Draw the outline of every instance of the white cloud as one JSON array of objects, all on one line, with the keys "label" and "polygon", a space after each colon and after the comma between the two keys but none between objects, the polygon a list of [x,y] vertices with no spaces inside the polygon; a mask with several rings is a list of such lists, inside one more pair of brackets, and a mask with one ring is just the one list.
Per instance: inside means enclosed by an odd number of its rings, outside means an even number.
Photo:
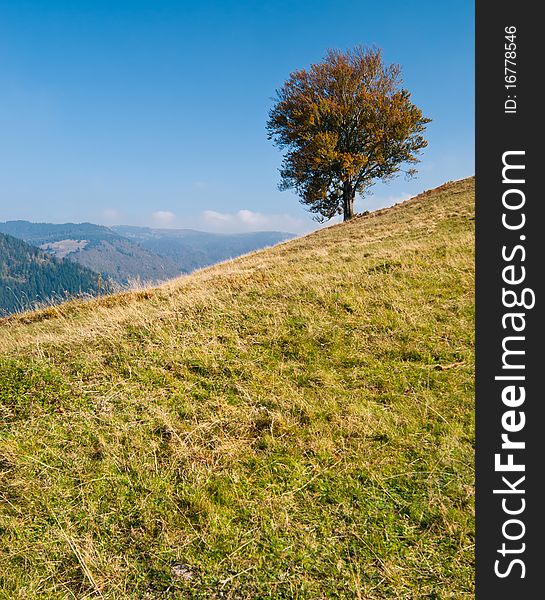
[{"label": "white cloud", "polygon": [[242,209],[234,213],[224,213],[211,210],[205,210],[202,214],[202,224],[205,229],[212,231],[226,233],[274,230],[287,232],[300,233],[312,230],[317,227],[308,221],[286,214],[267,214],[251,211],[246,209]]},{"label": "white cloud", "polygon": [[215,222],[213,221],[222,222],[231,222],[233,215],[225,213],[220,213],[215,211],[209,210],[205,210],[202,215],[204,220],[210,222]]},{"label": "white cloud", "polygon": [[156,211],[151,215],[153,220],[157,225],[162,226],[166,226],[172,224],[176,220],[176,216],[173,212],[169,211]]}]

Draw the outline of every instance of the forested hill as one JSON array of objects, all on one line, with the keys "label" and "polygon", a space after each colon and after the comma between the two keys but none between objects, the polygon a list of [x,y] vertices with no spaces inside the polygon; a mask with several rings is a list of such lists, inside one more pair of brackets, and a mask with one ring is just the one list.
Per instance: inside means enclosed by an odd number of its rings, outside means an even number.
[{"label": "forested hill", "polygon": [[58,301],[64,298],[97,293],[98,275],[93,271],[78,264],[65,260],[60,260],[17,238],[0,233],[0,316],[34,307],[38,304],[54,300]]},{"label": "forested hill", "polygon": [[42,223],[33,223],[26,221],[9,221],[0,224],[0,232],[19,238],[59,258],[66,258],[96,272],[124,286],[134,279],[149,282],[163,281],[178,276],[181,271],[173,262],[149,251],[137,244],[106,227],[88,223],[66,223],[62,224]]},{"label": "forested hill", "polygon": [[154,229],[146,227],[124,226],[106,227],[89,223],[66,223],[62,224],[44,223],[34,223],[20,220],[0,222],[0,232],[19,238],[59,258],[68,258],[123,285],[135,280],[146,282],[157,282],[164,281],[195,270],[292,238],[295,234],[273,231],[264,231],[230,234],[221,234],[185,229]]}]

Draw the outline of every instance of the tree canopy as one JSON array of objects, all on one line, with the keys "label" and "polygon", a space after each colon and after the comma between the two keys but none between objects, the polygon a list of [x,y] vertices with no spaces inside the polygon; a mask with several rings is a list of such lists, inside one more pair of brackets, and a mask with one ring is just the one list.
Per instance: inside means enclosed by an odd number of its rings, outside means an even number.
[{"label": "tree canopy", "polygon": [[294,189],[320,222],[342,212],[346,221],[354,215],[354,202],[356,193],[363,195],[376,180],[386,181],[402,170],[410,177],[416,172],[412,165],[418,162],[417,154],[428,144],[422,135],[429,120],[410,100],[410,93],[402,87],[401,70],[398,65],[384,65],[381,50],[358,47],[346,52],[330,49],[322,62],[292,73],[282,87],[276,93],[275,103],[269,114],[267,125],[268,136],[281,148],[287,150],[280,171],[282,179],[280,189]]}]

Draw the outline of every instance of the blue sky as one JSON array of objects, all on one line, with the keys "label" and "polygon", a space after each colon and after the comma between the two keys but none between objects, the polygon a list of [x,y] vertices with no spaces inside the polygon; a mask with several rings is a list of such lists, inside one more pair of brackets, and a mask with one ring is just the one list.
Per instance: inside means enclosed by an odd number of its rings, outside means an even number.
[{"label": "blue sky", "polygon": [[450,180],[474,174],[474,114],[473,1],[368,2],[364,0],[258,1],[76,0],[0,0],[0,220],[65,221],[196,228],[222,232],[267,229],[301,232],[317,227],[294,193],[278,191],[281,154],[266,138],[265,125],[273,96],[291,71],[321,60],[327,48],[345,49],[359,44],[380,46],[387,62],[401,63],[405,85],[412,93],[412,99],[433,121],[428,128],[429,147],[423,152],[417,179],[408,181],[402,176],[387,185],[377,183],[370,198],[356,204],[357,211],[385,206]]}]

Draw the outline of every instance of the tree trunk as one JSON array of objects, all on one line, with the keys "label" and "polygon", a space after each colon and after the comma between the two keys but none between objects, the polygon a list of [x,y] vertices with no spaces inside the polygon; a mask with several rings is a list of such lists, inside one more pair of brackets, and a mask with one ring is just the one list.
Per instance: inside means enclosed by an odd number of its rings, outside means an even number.
[{"label": "tree trunk", "polygon": [[343,184],[343,220],[346,221],[350,220],[354,215],[354,211],[355,191],[352,187],[348,181]]}]

